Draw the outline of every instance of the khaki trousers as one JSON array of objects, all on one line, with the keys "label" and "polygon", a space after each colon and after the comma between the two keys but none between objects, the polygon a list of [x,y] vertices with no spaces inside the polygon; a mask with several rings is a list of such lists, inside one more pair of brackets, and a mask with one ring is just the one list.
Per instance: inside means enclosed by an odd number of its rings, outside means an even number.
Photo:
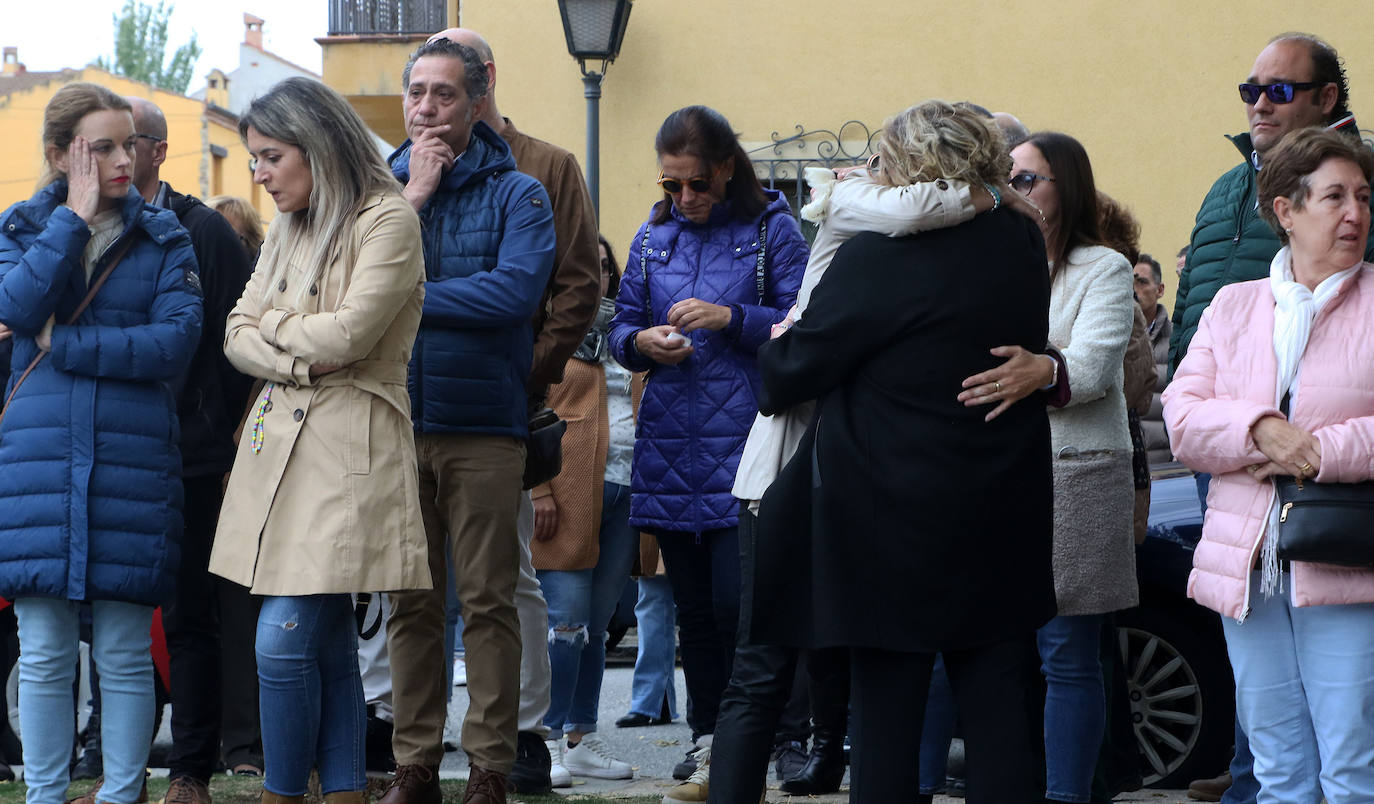
[{"label": "khaki trousers", "polygon": [[452,562],[458,595],[462,606],[470,704],[462,728],[462,745],[473,765],[507,775],[515,762],[521,652],[519,621],[514,601],[520,558],[516,516],[520,500],[525,454],[524,443],[511,437],[474,435],[421,435],[416,438],[422,513],[427,536],[434,590],[392,593],[387,633],[393,691],[394,725],[393,748],[398,765],[438,765],[443,759],[442,735],[447,712],[444,644],[446,560]]}]

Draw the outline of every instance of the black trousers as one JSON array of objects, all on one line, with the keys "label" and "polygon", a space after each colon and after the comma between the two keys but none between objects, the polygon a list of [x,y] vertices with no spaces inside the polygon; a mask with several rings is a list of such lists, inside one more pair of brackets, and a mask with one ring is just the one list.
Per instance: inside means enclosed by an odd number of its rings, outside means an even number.
[{"label": "black trousers", "polygon": [[187,776],[207,783],[220,765],[222,724],[225,759],[230,766],[245,762],[262,767],[256,664],[254,646],[259,603],[243,587],[218,579],[207,571],[222,499],[221,478],[215,475],[184,479],[182,557],[175,598],[163,617],[170,657],[171,725],[173,744],[168,760],[171,778]]},{"label": "black trousers", "polygon": [[[1038,800],[1035,761],[1036,732],[1032,729],[1033,699],[1030,680],[1036,668],[1034,634],[1027,634],[1025,638],[962,651],[945,651],[943,655],[963,727],[966,756],[967,799],[972,804],[1013,804]],[[918,748],[934,654],[897,652],[866,648],[852,649],[851,802],[881,802],[910,800],[919,786]]]},{"label": "black trousers", "polygon": [[755,519],[745,508],[740,515],[740,615],[739,638],[730,680],[721,701],[712,748],[709,801],[732,804],[736,802],[757,802],[764,788],[770,751],[776,740],[785,737],[789,728],[785,723],[799,667],[804,664],[812,713],[817,729],[829,729],[842,734],[846,727],[849,694],[849,653],[846,648],[804,651],[794,648],[751,644],[748,623],[753,597]]},{"label": "black trousers", "polygon": [[701,735],[714,734],[722,694],[730,677],[740,616],[740,576],[738,528],[727,528],[699,533],[656,531],[660,551],[677,606],[681,655],[689,703],[687,718],[694,740]]}]

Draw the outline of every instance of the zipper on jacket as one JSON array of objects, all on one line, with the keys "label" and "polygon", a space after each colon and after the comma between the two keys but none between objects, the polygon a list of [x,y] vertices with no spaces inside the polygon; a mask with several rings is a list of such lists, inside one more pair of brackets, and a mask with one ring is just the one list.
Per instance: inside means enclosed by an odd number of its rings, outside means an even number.
[{"label": "zipper on jacket", "polygon": [[[1243,624],[1251,611],[1250,599],[1251,589],[1251,576],[1256,558],[1267,529],[1270,514],[1268,513],[1272,506],[1277,492],[1272,487],[1271,482],[1270,497],[1265,509],[1264,521],[1261,527],[1260,538],[1256,539],[1249,553],[1245,571],[1245,591],[1242,610],[1237,620],[1237,624]],[[1284,508],[1285,514],[1289,505]]]}]

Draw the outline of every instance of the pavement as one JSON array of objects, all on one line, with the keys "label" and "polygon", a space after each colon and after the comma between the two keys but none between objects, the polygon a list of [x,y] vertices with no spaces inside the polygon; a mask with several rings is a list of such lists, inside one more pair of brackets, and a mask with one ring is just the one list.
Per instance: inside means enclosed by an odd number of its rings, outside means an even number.
[{"label": "pavement", "polygon": [[[668,725],[624,729],[615,727],[613,721],[629,711],[632,668],[613,666],[607,668],[603,681],[600,706],[601,736],[618,758],[631,764],[637,774],[635,779],[611,781],[575,777],[573,788],[555,791],[566,796],[593,794],[607,797],[660,795],[676,783],[671,777],[672,769],[692,746],[690,730],[682,716]],[[1153,802],[1157,804],[1194,804],[1182,790],[1145,790],[1116,797],[1117,802]],[[848,802],[847,778],[842,792],[837,795],[794,798],[780,792],[771,767],[768,776],[769,791],[767,797],[769,802]],[[457,746],[458,731],[468,703],[466,687],[456,687],[449,708],[449,722],[445,739]],[[467,762],[462,751],[453,751],[446,754],[440,772],[442,778],[459,778],[467,776]],[[682,672],[679,667],[676,672],[677,699],[681,715],[686,696]],[[959,798],[936,796],[935,802],[963,802]]]}]

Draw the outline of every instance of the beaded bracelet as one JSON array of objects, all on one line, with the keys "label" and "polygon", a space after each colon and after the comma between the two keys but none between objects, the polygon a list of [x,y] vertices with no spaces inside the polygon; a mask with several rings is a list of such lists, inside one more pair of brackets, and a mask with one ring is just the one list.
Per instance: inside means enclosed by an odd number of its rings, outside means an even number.
[{"label": "beaded bracelet", "polygon": [[264,417],[271,407],[271,395],[274,384],[269,382],[255,409],[252,428],[250,445],[253,454],[260,454],[264,440]]},{"label": "beaded bracelet", "polygon": [[1000,192],[990,183],[984,182],[982,185],[988,193],[992,196],[994,203],[992,207],[989,211],[996,211],[1000,206],[1002,199]]}]

